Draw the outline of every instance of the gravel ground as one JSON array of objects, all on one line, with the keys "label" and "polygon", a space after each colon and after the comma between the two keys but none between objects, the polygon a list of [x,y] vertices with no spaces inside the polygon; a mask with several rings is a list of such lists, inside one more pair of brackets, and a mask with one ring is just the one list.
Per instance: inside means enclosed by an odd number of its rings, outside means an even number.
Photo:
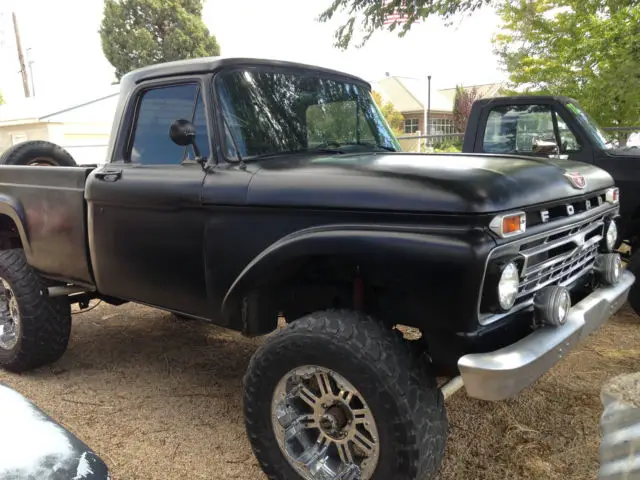
[{"label": "gravel ground", "polygon": [[[0,381],[18,390],[85,441],[107,462],[115,479],[265,479],[254,458],[245,435],[241,409],[241,378],[257,343],[240,335],[196,322],[177,320],[167,313],[136,305],[116,307],[103,305],[75,317],[69,352],[57,364],[21,376],[0,371]],[[595,479],[598,467],[599,417],[602,410],[598,393],[604,381],[618,374],[636,371],[640,358],[640,321],[627,307],[536,384],[515,399],[498,403],[477,402],[458,392],[448,403],[451,434],[440,479]]]}]

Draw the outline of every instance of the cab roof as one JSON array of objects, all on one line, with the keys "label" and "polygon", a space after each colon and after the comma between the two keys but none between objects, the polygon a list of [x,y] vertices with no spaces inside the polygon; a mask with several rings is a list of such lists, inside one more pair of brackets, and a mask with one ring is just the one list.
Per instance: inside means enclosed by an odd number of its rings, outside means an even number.
[{"label": "cab roof", "polygon": [[146,80],[176,76],[211,73],[226,67],[255,67],[259,66],[266,67],[275,67],[304,70],[312,70],[325,74],[335,76],[365,85],[371,90],[371,84],[359,77],[339,71],[312,65],[288,61],[268,59],[239,57],[202,57],[200,58],[188,59],[162,63],[143,67],[129,72],[122,77],[121,82],[122,86],[131,86]]}]

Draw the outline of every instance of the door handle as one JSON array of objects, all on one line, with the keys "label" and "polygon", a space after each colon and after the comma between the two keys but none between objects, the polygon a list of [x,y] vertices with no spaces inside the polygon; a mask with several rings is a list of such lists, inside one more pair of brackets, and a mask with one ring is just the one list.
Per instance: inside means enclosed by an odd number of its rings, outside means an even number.
[{"label": "door handle", "polygon": [[120,179],[122,174],[122,169],[107,169],[105,170],[99,171],[95,173],[95,178],[105,181],[114,182]]}]

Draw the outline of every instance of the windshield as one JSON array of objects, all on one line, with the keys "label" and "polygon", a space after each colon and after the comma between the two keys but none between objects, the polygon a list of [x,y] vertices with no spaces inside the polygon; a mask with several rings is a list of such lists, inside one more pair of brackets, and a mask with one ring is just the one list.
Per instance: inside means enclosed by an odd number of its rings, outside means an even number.
[{"label": "windshield", "polygon": [[216,77],[216,84],[225,124],[225,150],[228,157],[233,160],[239,155],[244,159],[281,153],[339,148],[336,152],[367,149],[400,150],[400,147],[368,89],[356,83],[323,77],[316,72],[260,70],[253,68],[223,72]]},{"label": "windshield", "polygon": [[567,103],[567,108],[574,114],[577,119],[598,144],[601,148],[606,149],[612,148],[615,146],[611,139],[604,133],[593,119],[578,105],[572,102]]}]

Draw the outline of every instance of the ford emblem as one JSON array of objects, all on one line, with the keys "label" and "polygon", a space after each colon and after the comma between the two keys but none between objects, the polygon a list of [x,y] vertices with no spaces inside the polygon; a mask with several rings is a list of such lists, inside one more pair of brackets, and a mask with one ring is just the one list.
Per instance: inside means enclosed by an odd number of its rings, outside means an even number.
[{"label": "ford emblem", "polygon": [[577,172],[565,172],[564,175],[567,178],[574,188],[580,189],[584,189],[586,186],[586,180],[584,176]]}]

